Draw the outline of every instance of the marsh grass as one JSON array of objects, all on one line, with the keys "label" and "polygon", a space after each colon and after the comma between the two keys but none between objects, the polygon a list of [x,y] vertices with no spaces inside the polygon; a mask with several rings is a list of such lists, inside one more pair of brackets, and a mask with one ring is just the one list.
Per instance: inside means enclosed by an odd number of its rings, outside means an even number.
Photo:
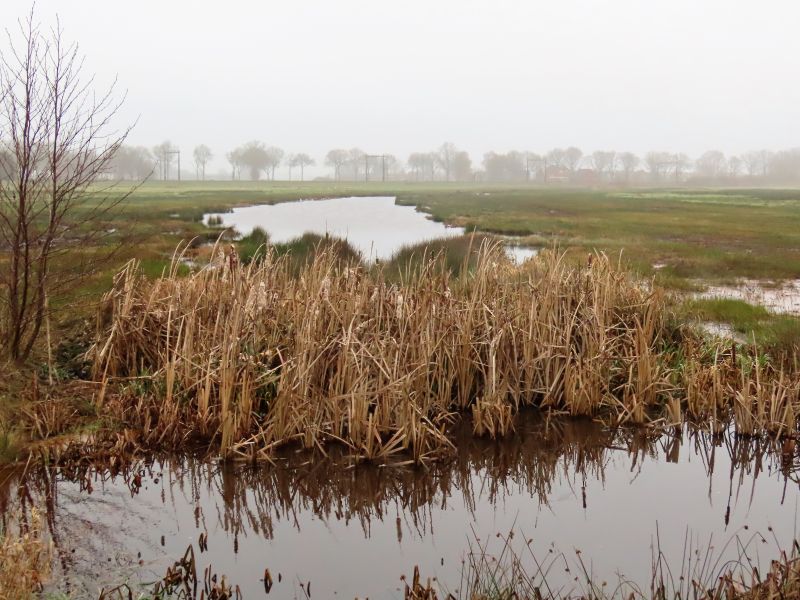
[{"label": "marsh grass", "polygon": [[[719,552],[710,544],[704,548],[691,546],[687,539],[681,564],[670,563],[659,548],[657,538],[652,549],[652,563],[649,587],[617,574],[617,581],[602,581],[594,575],[579,549],[571,556],[552,550],[544,554],[534,551],[531,540],[515,539],[515,531],[506,534],[496,534],[501,546],[497,552],[490,551],[491,539],[482,541],[474,532],[463,564],[460,585],[455,591],[449,591],[434,579],[421,577],[419,568],[415,567],[410,582],[404,578],[404,600],[667,600],[755,600],[790,599],[800,597],[800,545],[795,541],[790,551],[781,551],[762,575],[754,558],[758,553],[755,547],[767,540],[758,532],[744,539],[735,535]],[[565,572],[572,577],[572,586],[556,583],[555,574]],[[729,546],[736,549],[734,560],[723,560],[723,553]]]},{"label": "marsh grass", "polygon": [[192,437],[217,443],[225,456],[269,459],[277,448],[292,442],[324,452],[329,443],[344,444],[355,456],[382,461],[398,453],[417,463],[438,458],[455,449],[448,433],[459,413],[472,412],[475,435],[502,436],[513,432],[513,415],[524,405],[560,413],[604,419],[613,424],[678,424],[687,417],[715,428],[731,417],[742,434],[796,435],[799,404],[797,379],[734,349],[693,347],[668,327],[664,294],[637,280],[600,253],[578,265],[548,251],[518,267],[512,264],[498,243],[481,242],[473,266],[454,275],[443,255],[407,265],[396,284],[381,270],[344,262],[335,248],[320,248],[301,265],[269,248],[262,259],[243,266],[235,252],[217,250],[210,266],[188,277],[178,277],[176,264],[160,280],[146,281],[133,261],[119,274],[105,299],[93,352],[94,376],[102,386],[97,403],[118,402],[122,416],[137,424],[149,444],[180,443]]},{"label": "marsh grass", "polygon": [[464,269],[475,270],[482,246],[492,242],[492,237],[479,234],[468,234],[455,237],[426,241],[402,247],[391,259],[386,267],[385,271],[388,277],[397,279],[412,272],[421,265],[435,259],[442,261],[443,265],[453,274],[458,274]]},{"label": "marsh grass", "polygon": [[786,355],[795,355],[800,347],[800,318],[796,316],[772,313],[763,306],[754,305],[740,299],[722,298],[696,298],[685,302],[681,309],[681,314],[687,321],[696,320],[730,325],[733,330],[748,340],[756,340],[765,351]]}]

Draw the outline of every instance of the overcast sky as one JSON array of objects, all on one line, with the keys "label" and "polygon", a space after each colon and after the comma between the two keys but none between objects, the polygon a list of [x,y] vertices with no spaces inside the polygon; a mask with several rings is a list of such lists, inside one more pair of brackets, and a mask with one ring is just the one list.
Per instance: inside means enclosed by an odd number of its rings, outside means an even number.
[{"label": "overcast sky", "polygon": [[[87,69],[106,82],[116,76],[128,95],[123,117],[139,120],[130,142],[150,146],[169,138],[188,155],[197,143],[207,143],[216,155],[215,167],[223,167],[225,151],[255,138],[292,152],[308,152],[321,162],[329,148],[358,146],[370,153],[391,152],[404,159],[409,152],[432,150],[447,140],[470,152],[477,163],[487,150],[545,151],[555,146],[577,145],[587,152],[597,149],[685,151],[693,156],[715,147],[729,153],[764,147],[776,149],[800,145],[800,3],[796,0],[426,0],[186,1],[37,0],[37,14],[46,23],[58,12],[69,39],[78,41],[87,57]],[[0,0],[0,22],[7,25],[30,9],[29,0]]]}]

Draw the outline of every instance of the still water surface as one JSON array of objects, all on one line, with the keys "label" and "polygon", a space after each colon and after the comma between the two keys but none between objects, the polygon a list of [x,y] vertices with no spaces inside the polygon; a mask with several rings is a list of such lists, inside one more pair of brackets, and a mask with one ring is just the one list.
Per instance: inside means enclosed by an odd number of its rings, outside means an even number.
[{"label": "still water surface", "polygon": [[[90,597],[104,584],[155,580],[192,543],[198,551],[198,535],[208,533],[208,551],[197,554],[199,571],[209,565],[241,587],[246,599],[266,597],[261,579],[267,567],[276,581],[270,597],[305,597],[299,586],[311,582],[312,598],[402,598],[400,577],[419,565],[424,576],[435,576],[452,590],[458,587],[464,555],[474,535],[499,551],[495,534],[515,530],[518,545],[529,539],[533,554],[550,565],[549,583],[576,588],[576,548],[595,576],[614,583],[618,571],[648,587],[652,544],[657,534],[672,567],[679,570],[685,544],[703,551],[711,544],[713,557],[734,557],[738,548],[728,542],[738,535],[765,564],[777,555],[776,543],[788,548],[795,534],[798,505],[797,455],[781,458],[756,442],[687,434],[656,437],[640,431],[612,431],[585,421],[544,422],[536,413],[521,415],[513,438],[502,442],[477,441],[468,430],[455,433],[459,454],[451,462],[428,469],[369,466],[336,467],[319,456],[291,453],[275,466],[233,465],[186,457],[149,461],[123,476],[104,472],[39,472],[26,478],[25,493],[48,500],[48,522],[58,549],[56,587]],[[0,498],[18,498],[19,479],[11,478]]]},{"label": "still water surface", "polygon": [[464,233],[464,228],[450,227],[432,220],[412,206],[395,205],[395,197],[347,197],[322,200],[308,200],[234,208],[232,212],[205,216],[205,223],[211,217],[221,217],[223,226],[235,228],[241,235],[247,235],[257,226],[268,232],[273,243],[284,243],[297,238],[308,232],[345,239],[367,259],[388,259],[404,246],[435,239],[457,236]]},{"label": "still water surface", "polygon": [[[452,227],[432,220],[413,206],[396,205],[394,197],[346,197],[321,200],[308,200],[235,208],[231,212],[205,215],[204,222],[208,223],[211,218],[220,218],[223,226],[234,229],[242,235],[248,235],[256,226],[265,229],[273,243],[284,243],[300,237],[307,232],[345,239],[369,261],[376,259],[387,260],[404,247],[428,241],[464,235],[464,228]],[[506,250],[510,258],[519,263],[536,254],[537,249],[523,246],[508,245]]]}]

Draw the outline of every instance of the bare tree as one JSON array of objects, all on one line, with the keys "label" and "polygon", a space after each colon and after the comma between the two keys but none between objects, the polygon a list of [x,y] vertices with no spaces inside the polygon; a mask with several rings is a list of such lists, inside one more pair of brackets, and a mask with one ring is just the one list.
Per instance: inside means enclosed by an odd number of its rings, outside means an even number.
[{"label": "bare tree", "polygon": [[578,147],[569,147],[564,152],[563,165],[573,174],[575,173],[580,163],[584,153]]},{"label": "bare tree", "polygon": [[113,131],[112,122],[123,100],[115,99],[114,85],[98,95],[83,72],[83,57],[78,54],[78,46],[65,41],[60,22],[47,33],[42,32],[32,9],[27,18],[19,23],[18,38],[9,33],[9,49],[0,56],[0,171],[10,176],[0,183],[0,261],[5,263],[0,272],[0,328],[5,354],[19,363],[29,357],[49,313],[49,300],[97,268],[96,253],[82,253],[81,248],[92,247],[106,232],[98,224],[127,195],[110,193],[109,188],[89,187],[108,172],[111,161],[131,129]]},{"label": "bare tree", "polygon": [[546,158],[547,165],[550,167],[561,167],[565,166],[565,151],[560,148],[554,148],[547,153]]},{"label": "bare tree", "polygon": [[742,167],[742,159],[735,155],[728,158],[728,164],[727,162],[728,171],[728,175],[733,178],[739,177]]},{"label": "bare tree", "polygon": [[662,176],[666,176],[671,169],[673,162],[673,157],[666,152],[652,151],[645,155],[644,161],[653,180],[659,180]]},{"label": "bare tree", "polygon": [[112,176],[119,180],[144,180],[151,176],[155,168],[155,161],[151,152],[146,147],[124,145],[119,148],[109,166]]},{"label": "bare tree", "polygon": [[672,155],[671,156],[671,165],[676,181],[681,181],[685,172],[692,166],[692,160],[684,153],[677,153]]},{"label": "bare tree", "polygon": [[168,179],[171,165],[175,160],[177,149],[170,140],[166,140],[158,145],[153,147],[153,154],[159,167],[161,179],[166,180]]},{"label": "bare tree", "polygon": [[278,147],[272,146],[267,148],[266,149],[266,169],[270,176],[271,180],[275,181],[275,170],[282,162],[284,155],[284,151]]},{"label": "bare tree", "polygon": [[459,151],[454,155],[453,162],[453,173],[455,181],[468,181],[472,179],[472,162],[469,154],[465,151]]},{"label": "bare tree", "polygon": [[640,162],[639,157],[630,152],[624,152],[619,155],[619,163],[622,168],[626,182],[629,182],[633,174],[636,170]]},{"label": "bare tree", "polygon": [[248,169],[251,180],[258,180],[262,171],[269,173],[269,170],[272,165],[270,156],[268,150],[262,142],[256,141],[251,141],[236,149],[235,153],[240,165]]},{"label": "bare tree", "polygon": [[209,147],[203,144],[202,144],[195,147],[193,151],[193,156],[197,171],[198,177],[205,181],[206,164],[214,157]]},{"label": "bare tree", "polygon": [[240,179],[241,175],[241,168],[242,164],[241,149],[237,148],[232,151],[226,154],[226,159],[231,166],[231,179],[233,180]]},{"label": "bare tree", "polygon": [[787,184],[796,184],[800,179],[800,148],[794,148],[777,152],[771,155],[769,161],[769,174],[770,180],[776,183]]},{"label": "bare tree", "polygon": [[290,167],[299,167],[301,172],[301,181],[305,180],[304,179],[304,168],[307,166],[311,166],[315,164],[315,161],[307,154],[303,153],[299,153],[290,157],[288,163]]},{"label": "bare tree", "polygon": [[714,180],[724,174],[726,165],[726,159],[723,153],[717,150],[711,150],[704,153],[696,162],[696,170],[699,176]]},{"label": "bare tree", "polygon": [[483,164],[487,179],[491,181],[522,181],[526,179],[526,162],[524,153],[515,151],[512,151],[505,154],[501,154],[493,152],[485,153],[483,160]]},{"label": "bare tree", "polygon": [[610,179],[613,175],[614,165],[616,158],[616,153],[613,151],[595,151],[592,155],[592,163],[596,171],[601,178],[608,173]]},{"label": "bare tree", "polygon": [[295,159],[295,155],[291,154],[287,155],[284,163],[288,168],[289,173],[288,180],[292,182],[292,169],[296,166]]},{"label": "bare tree", "polygon": [[325,159],[325,164],[334,168],[334,177],[336,181],[340,180],[341,174],[341,169],[347,162],[349,158],[349,154],[347,150],[341,149],[335,149],[328,152]]},{"label": "bare tree", "polygon": [[409,167],[414,175],[414,179],[418,181],[424,177],[425,168],[428,160],[425,153],[414,152],[410,154],[407,161]]},{"label": "bare tree", "polygon": [[775,153],[769,150],[764,149],[759,152],[760,158],[759,162],[761,169],[761,175],[765,178],[769,175],[773,160],[775,156]]},{"label": "bare tree", "polygon": [[762,156],[760,151],[749,151],[742,155],[741,157],[748,175],[754,177],[760,174],[761,168],[761,162]]},{"label": "bare tree", "polygon": [[458,151],[454,143],[443,143],[436,155],[436,160],[438,164],[442,169],[445,177],[445,181],[450,181],[453,168],[453,162]]}]

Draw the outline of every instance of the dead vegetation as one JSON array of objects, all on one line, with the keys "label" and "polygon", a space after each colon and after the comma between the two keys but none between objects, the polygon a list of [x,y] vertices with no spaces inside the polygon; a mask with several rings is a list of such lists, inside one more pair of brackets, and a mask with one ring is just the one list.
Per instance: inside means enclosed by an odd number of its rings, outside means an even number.
[{"label": "dead vegetation", "polygon": [[340,262],[333,253],[319,252],[297,274],[288,259],[267,251],[263,260],[242,266],[234,252],[217,251],[211,265],[186,278],[177,276],[177,265],[157,281],[146,281],[133,261],[117,277],[98,319],[99,337],[92,351],[95,379],[101,384],[97,405],[110,407],[143,434],[142,442],[156,445],[179,444],[191,438],[217,443],[225,456],[270,459],[277,447],[293,442],[324,452],[330,441],[346,445],[356,457],[383,460],[401,452],[417,463],[438,458],[454,449],[448,431],[457,414],[470,411],[476,435],[503,436],[513,431],[513,415],[523,406],[607,420],[611,424],[677,425],[688,419],[719,429],[732,418],[738,433],[794,436],[797,432],[800,386],[796,376],[763,361],[761,356],[684,339],[667,325],[667,304],[661,292],[636,280],[603,255],[593,255],[580,267],[560,255],[549,251],[521,266],[512,265],[499,246],[483,243],[474,267],[454,274],[437,258],[409,267],[398,284],[387,281],[380,267],[370,270]]},{"label": "dead vegetation", "polygon": [[[213,572],[210,565],[204,570],[202,580],[198,578],[194,548],[190,544],[182,557],[175,561],[173,565],[167,568],[165,575],[152,586],[152,597],[156,599],[176,598],[182,600],[242,600],[243,597],[238,585],[230,585],[225,575],[219,576]],[[123,584],[107,590],[101,590],[98,600],[124,600],[133,598],[134,591],[129,585]]]},{"label": "dead vegetation", "polygon": [[762,575],[745,552],[737,561],[725,562],[716,573],[713,558],[695,566],[684,564],[674,572],[660,554],[653,560],[650,586],[644,587],[619,575],[619,582],[597,581],[591,573],[591,567],[576,549],[573,568],[575,587],[551,585],[548,580],[555,564],[563,567],[567,557],[560,553],[538,558],[531,549],[531,543],[513,544],[514,532],[505,535],[497,534],[503,545],[496,554],[488,551],[488,543],[475,539],[465,559],[459,588],[450,593],[434,578],[423,578],[416,566],[410,582],[404,579],[404,600],[668,600],[761,600],[800,598],[800,545],[795,541],[790,552],[780,552],[779,558],[771,561],[769,569]]},{"label": "dead vegetation", "polygon": [[24,520],[12,523],[11,519],[6,518],[0,533],[0,600],[23,600],[34,597],[40,590],[50,571],[51,549],[50,545],[43,536],[42,521],[38,511],[31,510]]}]

